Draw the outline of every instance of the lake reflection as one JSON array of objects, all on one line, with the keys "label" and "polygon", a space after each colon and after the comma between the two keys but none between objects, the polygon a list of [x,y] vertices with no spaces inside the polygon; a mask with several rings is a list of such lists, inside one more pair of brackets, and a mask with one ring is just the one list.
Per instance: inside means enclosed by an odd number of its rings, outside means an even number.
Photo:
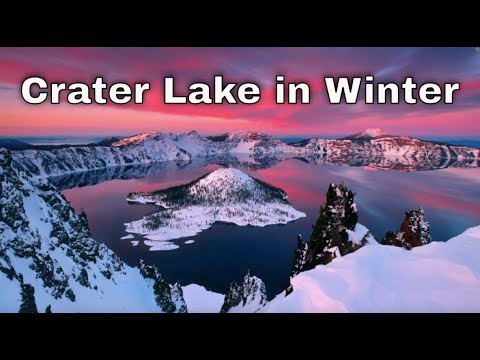
[{"label": "lake reflection", "polygon": [[[370,229],[376,238],[381,238],[389,230],[397,230],[402,220],[406,209],[422,206],[431,227],[432,236],[435,241],[444,241],[462,232],[467,228],[480,224],[480,169],[449,168],[435,171],[401,172],[376,170],[371,167],[353,167],[333,165],[313,165],[297,159],[290,159],[260,166],[247,166],[244,162],[211,164],[204,160],[187,163],[170,162],[146,166],[107,169],[94,172],[85,172],[51,180],[61,188],[76,187],[62,191],[77,211],[82,208],[86,211],[92,235],[98,241],[104,243],[130,265],[136,265],[141,258],[147,263],[157,265],[163,275],[169,282],[180,281],[182,285],[197,283],[213,291],[224,293],[230,281],[240,281],[248,269],[264,280],[270,298],[282,291],[286,284],[298,233],[308,238],[330,182],[343,182],[355,192],[359,213],[359,221]],[[174,240],[180,249],[169,251],[152,252],[141,242],[136,246],[119,238],[126,235],[124,223],[139,219],[144,215],[155,211],[155,205],[128,205],[126,195],[131,192],[156,190],[187,183],[222,166],[226,164],[234,165],[249,175],[281,188],[288,194],[290,203],[298,210],[306,213],[307,217],[285,225],[276,225],[263,228],[237,226],[229,224],[218,224],[194,237]],[[183,244],[187,240],[196,240],[191,244]]]}]

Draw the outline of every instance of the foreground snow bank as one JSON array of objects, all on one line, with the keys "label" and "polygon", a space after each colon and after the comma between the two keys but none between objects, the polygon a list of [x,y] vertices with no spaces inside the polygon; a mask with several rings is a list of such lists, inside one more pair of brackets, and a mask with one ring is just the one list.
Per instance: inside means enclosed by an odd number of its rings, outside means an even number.
[{"label": "foreground snow bank", "polygon": [[372,242],[353,253],[337,259],[326,265],[321,265],[311,270],[301,273],[291,279],[294,291],[285,298],[285,291],[279,295],[266,305],[260,312],[480,312],[480,225],[468,230],[444,243],[436,242],[408,251],[398,247],[379,245]]},{"label": "foreground snow bank", "polygon": [[202,286],[195,284],[190,284],[190,285],[182,287],[184,297],[187,307],[189,313],[219,313],[224,301],[224,295],[209,291]]}]

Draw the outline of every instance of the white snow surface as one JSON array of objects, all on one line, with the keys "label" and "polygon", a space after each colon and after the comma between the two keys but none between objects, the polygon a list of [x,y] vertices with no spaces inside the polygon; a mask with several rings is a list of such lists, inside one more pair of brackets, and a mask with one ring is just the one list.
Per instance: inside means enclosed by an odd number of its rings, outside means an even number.
[{"label": "white snow surface", "polygon": [[146,240],[145,239],[144,244],[150,247],[148,251],[166,251],[175,250],[179,248],[179,246],[169,241],[155,241],[156,239],[152,240]]},{"label": "white snow surface", "polygon": [[223,304],[225,295],[206,290],[205,287],[195,284],[190,284],[190,285],[182,287],[184,299],[189,313],[219,313]]},{"label": "white snow surface", "polygon": [[[249,225],[253,226],[262,227],[275,224],[285,224],[306,216],[304,213],[294,209],[291,205],[275,203],[271,204],[259,204],[252,201],[248,201],[242,204],[223,206],[191,206],[173,211],[162,226],[156,229],[145,228],[146,220],[142,219],[125,224],[127,232],[144,235],[145,239],[150,240],[145,242],[146,245],[153,246],[155,241],[160,242],[164,242],[175,239],[194,236],[205,230],[209,229],[215,222],[225,222],[232,223],[239,226],[245,226]],[[154,250],[164,249],[162,245],[157,245],[161,247]]]},{"label": "white snow surface", "polygon": [[[356,227],[355,227],[354,231],[348,230],[349,229],[346,230],[348,235],[349,235],[349,241],[352,241],[352,243],[357,244],[361,244],[361,242],[362,238],[366,235],[369,230],[364,226],[361,224],[357,223]],[[375,240],[370,234],[367,240],[368,242],[372,244],[378,244]]]},{"label": "white snow surface", "polygon": [[480,225],[468,230],[446,242],[433,242],[409,251],[402,248],[377,244],[371,241],[365,246],[353,253],[334,260],[330,263],[299,274],[291,279],[294,291],[285,298],[285,292],[278,295],[260,311],[280,313],[287,312],[480,312]]},{"label": "white snow surface", "polygon": [[230,153],[249,153],[253,152],[253,148],[257,143],[259,141],[243,141],[243,140],[239,142],[236,147],[230,150]]},{"label": "white snow surface", "polygon": [[[21,284],[17,281],[12,281],[7,278],[1,271],[0,273],[0,287],[1,291],[0,302],[0,312],[5,313],[9,313],[18,312],[21,304]],[[0,259],[0,264],[1,266],[2,259]]]}]

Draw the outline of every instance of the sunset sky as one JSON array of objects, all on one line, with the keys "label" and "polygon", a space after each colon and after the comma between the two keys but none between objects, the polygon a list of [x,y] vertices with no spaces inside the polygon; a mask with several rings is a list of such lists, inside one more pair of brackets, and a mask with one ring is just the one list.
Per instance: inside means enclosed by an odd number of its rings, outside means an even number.
[{"label": "sunset sky", "polygon": [[[127,135],[149,130],[172,132],[196,130],[205,135],[230,131],[260,131],[275,135],[301,136],[308,135],[345,135],[373,127],[381,128],[390,133],[418,136],[480,136],[480,50],[472,48],[0,48],[0,136],[83,135]],[[461,88],[455,95],[453,104],[417,105],[366,105],[362,103],[335,105],[329,104],[323,80],[323,76],[360,76],[374,75],[376,81],[401,83],[406,76],[413,76],[417,83],[432,82],[460,82]],[[141,105],[71,105],[67,103],[56,105],[45,103],[37,105],[26,104],[21,97],[20,87],[23,80],[32,75],[42,76],[49,82],[92,82],[96,76],[103,76],[106,82],[151,82],[151,90],[145,94],[145,103]],[[188,85],[198,81],[212,83],[213,75],[223,75],[227,81],[257,83],[261,89],[261,100],[258,104],[185,105],[163,104],[163,77],[174,76],[179,95],[188,94]],[[311,92],[311,104],[277,105],[274,99],[275,78],[277,74],[285,75],[287,81],[300,81],[309,83]]]}]

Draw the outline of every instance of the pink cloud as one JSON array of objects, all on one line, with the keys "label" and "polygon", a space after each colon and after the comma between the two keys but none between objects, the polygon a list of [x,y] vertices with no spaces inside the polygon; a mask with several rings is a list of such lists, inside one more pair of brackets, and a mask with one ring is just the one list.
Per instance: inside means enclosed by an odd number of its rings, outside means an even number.
[{"label": "pink cloud", "polygon": [[[16,91],[2,91],[0,101],[0,129],[4,134],[65,133],[98,131],[102,133],[137,132],[147,128],[187,130],[195,129],[205,133],[231,130],[252,129],[278,134],[317,134],[334,135],[347,134],[369,127],[379,127],[393,133],[412,135],[465,135],[480,136],[480,107],[475,97],[480,89],[478,71],[469,65],[472,54],[465,49],[450,52],[446,49],[423,50],[398,48],[382,49],[353,48],[339,49],[305,48],[118,48],[2,48],[0,52],[0,83],[18,86],[29,75],[38,74],[50,81],[81,81],[89,83],[98,75],[104,76],[107,81],[151,82],[151,89],[146,95],[144,105],[62,106],[45,104],[33,106],[24,103]],[[433,79],[460,74],[461,88],[456,103],[451,106],[366,106],[361,104],[342,106],[329,105],[325,93],[323,77],[328,75],[343,76],[372,74],[378,71],[400,75],[403,70],[414,76],[426,74]],[[223,73],[226,79],[234,81],[255,81],[262,87],[261,100],[255,105],[232,104],[206,105],[169,105],[163,103],[163,76],[175,74],[178,91],[187,93],[189,83],[200,80],[211,83],[213,74]],[[275,75],[281,73],[291,82],[307,81],[310,86],[311,104],[275,104]],[[174,124],[169,118],[178,119]]]}]

